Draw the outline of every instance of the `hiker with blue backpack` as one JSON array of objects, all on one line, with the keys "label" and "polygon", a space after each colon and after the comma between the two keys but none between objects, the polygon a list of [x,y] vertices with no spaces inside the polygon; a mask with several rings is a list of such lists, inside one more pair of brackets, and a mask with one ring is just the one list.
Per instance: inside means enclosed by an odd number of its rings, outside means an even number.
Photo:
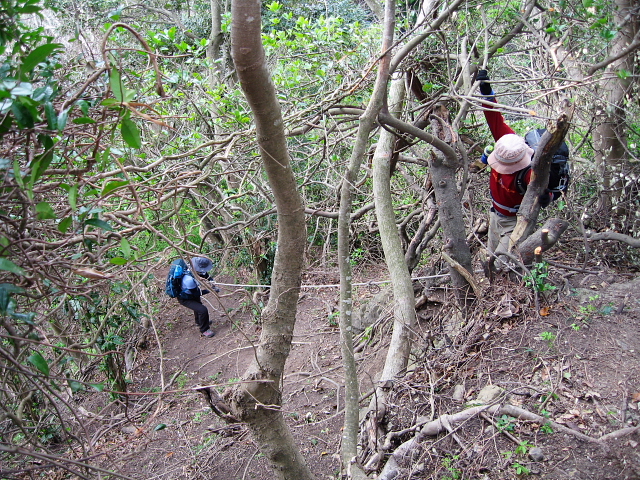
[{"label": "hiker with blue backpack", "polygon": [[[194,312],[195,323],[198,326],[202,336],[210,338],[215,336],[215,332],[210,327],[210,322],[208,309],[202,302],[200,297],[209,293],[209,290],[201,289],[199,284],[194,275],[194,271],[199,276],[210,281],[213,285],[214,280],[208,273],[213,267],[212,261],[204,257],[194,257],[191,261],[191,269],[183,259],[178,259],[173,262],[168,273],[166,283],[166,293],[171,297],[177,299],[180,304],[190,309]],[[219,292],[219,288],[214,283],[213,287],[214,291]]]},{"label": "hiker with blue backpack", "polygon": [[[533,130],[524,137],[517,135],[505,121],[502,113],[490,106],[485,106],[484,115],[490,130],[496,142],[495,146],[486,148],[480,160],[491,167],[490,192],[492,200],[487,247],[493,253],[508,252],[510,237],[517,223],[517,213],[531,179],[531,161],[544,130],[540,129]],[[554,154],[551,166],[548,186],[538,199],[540,205],[543,209],[566,192],[569,182],[569,169],[567,161],[569,154],[568,146],[563,142]],[[497,103],[495,96],[490,84],[487,70],[480,70],[476,78],[480,83],[480,92],[487,100]]]}]

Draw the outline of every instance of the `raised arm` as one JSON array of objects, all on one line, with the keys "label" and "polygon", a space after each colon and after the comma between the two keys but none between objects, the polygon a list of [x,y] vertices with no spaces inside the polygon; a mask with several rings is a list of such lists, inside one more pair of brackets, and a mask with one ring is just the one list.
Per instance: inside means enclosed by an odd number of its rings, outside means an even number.
[{"label": "raised arm", "polygon": [[[496,141],[504,135],[516,133],[507,125],[501,112],[493,109],[488,105],[483,112],[488,125],[493,136]],[[477,75],[476,79],[480,81],[480,93],[487,98],[486,99],[496,103],[495,93],[493,91],[489,82],[488,70],[480,70]]]}]

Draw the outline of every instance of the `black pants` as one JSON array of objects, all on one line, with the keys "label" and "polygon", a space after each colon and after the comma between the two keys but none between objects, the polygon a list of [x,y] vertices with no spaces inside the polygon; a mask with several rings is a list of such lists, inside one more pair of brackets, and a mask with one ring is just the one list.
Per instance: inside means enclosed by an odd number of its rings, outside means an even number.
[{"label": "black pants", "polygon": [[194,300],[186,300],[178,299],[179,303],[184,306],[192,310],[193,310],[196,324],[199,328],[201,333],[206,332],[210,327],[209,313],[207,307],[203,305],[200,299]]}]

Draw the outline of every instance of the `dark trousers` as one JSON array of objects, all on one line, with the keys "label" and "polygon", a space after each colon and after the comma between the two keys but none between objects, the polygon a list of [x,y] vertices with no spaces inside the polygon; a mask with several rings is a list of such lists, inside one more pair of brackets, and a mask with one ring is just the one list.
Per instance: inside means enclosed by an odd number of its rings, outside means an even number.
[{"label": "dark trousers", "polygon": [[201,333],[206,332],[210,327],[209,313],[207,307],[203,305],[200,299],[194,300],[186,300],[178,299],[179,303],[184,306],[192,310],[193,310],[196,324],[199,328]]}]

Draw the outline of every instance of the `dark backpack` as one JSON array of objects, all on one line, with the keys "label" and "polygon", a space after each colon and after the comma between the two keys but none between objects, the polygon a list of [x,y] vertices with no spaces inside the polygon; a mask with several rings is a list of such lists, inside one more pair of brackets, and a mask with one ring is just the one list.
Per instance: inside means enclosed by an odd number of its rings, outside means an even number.
[{"label": "dark backpack", "polygon": [[175,259],[172,263],[166,279],[166,283],[165,290],[166,294],[172,298],[176,298],[180,295],[181,291],[182,280],[188,268],[184,260],[180,259]]},{"label": "dark backpack", "polygon": [[[567,192],[570,181],[570,168],[568,163],[569,155],[569,149],[567,144],[563,141],[554,153],[550,167],[549,176],[549,181],[547,189],[553,193],[553,200],[555,200]],[[525,141],[535,152],[542,136],[547,129],[535,129],[528,132],[525,136]],[[521,194],[526,192],[527,186],[523,180],[530,167],[528,167],[520,171],[516,179],[516,184]]]}]

